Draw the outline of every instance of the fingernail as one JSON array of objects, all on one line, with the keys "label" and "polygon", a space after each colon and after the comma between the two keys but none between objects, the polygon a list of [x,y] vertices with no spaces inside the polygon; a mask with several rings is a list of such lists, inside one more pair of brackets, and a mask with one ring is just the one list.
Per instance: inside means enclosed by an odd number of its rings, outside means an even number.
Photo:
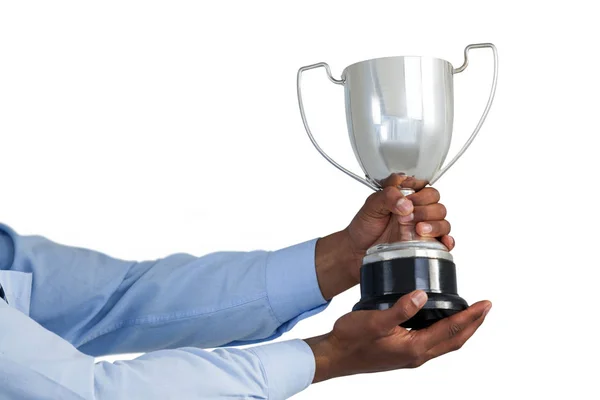
[{"label": "fingernail", "polygon": [[412,203],[411,201],[404,197],[402,197],[396,202],[396,207],[401,214],[406,214],[412,212],[413,208]]},{"label": "fingernail", "polygon": [[411,299],[414,305],[418,307],[419,307],[423,306],[426,302],[428,297],[427,296],[425,292],[421,291],[417,291],[417,292],[413,294]]},{"label": "fingernail", "polygon": [[491,304],[485,308],[483,312],[483,317],[486,317],[490,310],[491,310],[492,306]]},{"label": "fingernail", "polygon": [[414,213],[411,213],[411,214],[399,217],[399,222],[402,223],[406,223],[414,220]]},{"label": "fingernail", "polygon": [[433,229],[431,225],[427,223],[423,223],[420,225],[420,229],[422,233],[428,233],[432,232],[432,228]]}]

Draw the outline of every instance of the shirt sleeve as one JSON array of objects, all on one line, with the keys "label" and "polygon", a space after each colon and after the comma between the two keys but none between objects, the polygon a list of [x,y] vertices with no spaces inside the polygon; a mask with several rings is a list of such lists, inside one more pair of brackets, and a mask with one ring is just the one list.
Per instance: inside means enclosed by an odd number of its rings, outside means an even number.
[{"label": "shirt sleeve", "polygon": [[292,340],[242,349],[221,348],[211,351],[189,347],[151,352],[133,360],[96,363],[93,357],[82,353],[71,344],[43,327],[19,311],[1,301],[0,308],[0,319],[4,327],[0,332],[0,398],[31,400],[60,399],[64,400],[163,399],[217,399],[244,398],[278,400],[288,398],[303,390],[311,384],[315,370],[315,361],[311,348],[302,340]]},{"label": "shirt sleeve", "polygon": [[[175,254],[159,260],[140,262],[119,260],[95,251],[62,245],[38,236],[21,236],[6,226],[0,225],[0,268],[30,274],[32,278],[29,315],[47,329],[62,337],[86,354],[97,356],[112,354],[145,352],[186,347],[214,348],[223,346],[246,345],[274,339],[288,331],[300,321],[325,309],[329,303],[322,297],[315,271],[315,239],[275,251],[219,252],[197,257],[187,254]],[[4,285],[5,292],[11,290]]]}]

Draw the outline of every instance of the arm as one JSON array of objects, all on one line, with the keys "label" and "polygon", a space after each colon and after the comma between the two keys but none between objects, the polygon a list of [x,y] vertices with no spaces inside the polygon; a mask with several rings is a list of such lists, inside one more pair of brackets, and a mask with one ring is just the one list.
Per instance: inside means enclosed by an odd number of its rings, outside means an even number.
[{"label": "arm", "polygon": [[0,306],[0,317],[3,327],[0,332],[0,398],[25,399],[99,400],[110,399],[140,399],[243,398],[278,400],[287,399],[310,385],[314,375],[315,362],[310,347],[300,339],[244,349],[220,349],[210,352],[194,348],[183,348],[149,353],[131,361],[105,362],[95,363],[94,358],[78,351],[73,345],[42,327],[22,313],[1,301]]},{"label": "arm", "polygon": [[[276,251],[232,252],[213,253],[200,258],[184,254],[176,254],[157,261],[137,262],[118,260],[97,252],[61,245],[41,237],[19,235],[6,226],[0,226],[0,270],[0,276],[10,304],[19,308],[47,329],[64,338],[85,353],[92,355],[139,352],[187,346],[208,347],[254,343],[275,338],[290,329],[299,321],[324,309],[328,305],[320,292],[315,269],[315,240],[310,241]],[[5,272],[29,279],[31,295],[16,292]]]},{"label": "arm", "polygon": [[65,340],[46,330],[22,313],[0,301],[0,320],[4,323],[0,334],[0,387],[3,398],[35,399],[96,400],[123,398],[163,399],[168,398],[246,398],[275,400],[286,399],[303,390],[311,384],[342,376],[417,367],[431,359],[461,348],[482,323],[491,306],[489,302],[478,302],[467,309],[420,331],[408,331],[397,326],[412,317],[425,304],[427,297],[424,292],[418,291],[402,297],[394,307],[383,311],[363,311],[348,314],[337,321],[331,333],[304,341],[293,340],[244,349],[220,349],[210,352],[193,348],[184,348],[152,352],[131,361],[94,363],[93,357],[81,353]]},{"label": "arm", "polygon": [[[406,221],[415,223],[420,236],[438,237],[451,250],[454,246],[444,206],[438,203],[440,194],[433,188],[425,188],[405,199],[396,187],[410,181],[404,177],[394,177],[387,188],[370,196],[347,228],[326,237],[272,252],[259,251],[246,253],[222,252],[198,258],[187,255],[174,255],[158,261],[140,263],[117,260],[96,252],[59,245],[39,237],[23,237],[0,225],[0,280],[4,268],[13,274],[22,274],[21,281],[33,280],[31,302],[31,316],[45,327],[65,338],[87,353],[96,355],[123,352],[145,352],[160,348],[187,346],[215,347],[224,345],[247,344],[275,338],[291,328],[299,321],[324,309],[330,299],[358,283],[362,256],[372,244],[392,241],[399,225]],[[29,312],[29,297],[23,294],[14,304]]]}]

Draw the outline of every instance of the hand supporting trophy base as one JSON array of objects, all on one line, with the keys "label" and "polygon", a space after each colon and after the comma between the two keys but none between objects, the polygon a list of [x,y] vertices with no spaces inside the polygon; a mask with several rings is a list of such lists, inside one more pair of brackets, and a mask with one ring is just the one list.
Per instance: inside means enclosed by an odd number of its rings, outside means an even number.
[{"label": "hand supporting trophy base", "polygon": [[[338,169],[374,190],[381,190],[386,179],[394,174],[400,174],[432,185],[461,157],[477,135],[490,109],[496,90],[498,62],[495,45],[488,43],[470,45],[465,48],[463,65],[455,69],[449,61],[428,57],[387,57],[358,62],[345,68],[340,79],[334,79],[327,63],[317,63],[300,68],[297,77],[298,100],[303,123],[310,140],[322,156]],[[378,244],[366,251],[360,273],[361,299],[352,310],[382,310],[390,307],[402,296],[419,288],[428,294],[428,301],[417,315],[402,325],[406,328],[421,329],[469,307],[467,302],[458,295],[456,267],[452,256],[444,245],[437,239],[418,237],[414,224],[400,225],[398,242]],[[356,157],[366,177],[361,177],[338,164],[319,147],[310,130],[304,110],[301,89],[301,77],[304,71],[324,66],[330,81],[345,87],[346,118],[349,136]],[[494,58],[494,74],[488,102],[474,131],[454,158],[443,167],[451,142],[454,110],[453,75],[465,70],[468,64],[468,51],[476,48],[490,48]],[[414,193],[414,189],[401,187],[404,196]]]}]

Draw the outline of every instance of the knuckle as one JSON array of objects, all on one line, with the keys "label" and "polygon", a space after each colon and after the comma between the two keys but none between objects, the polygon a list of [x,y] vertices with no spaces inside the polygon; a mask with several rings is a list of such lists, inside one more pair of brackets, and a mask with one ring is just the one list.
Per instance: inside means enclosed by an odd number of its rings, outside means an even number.
[{"label": "knuckle", "polygon": [[379,197],[379,193],[378,192],[374,192],[367,197],[365,201],[365,204],[367,204],[374,201]]},{"label": "knuckle", "polygon": [[404,179],[403,177],[397,174],[392,174],[383,180],[382,185],[383,187],[396,186],[400,184],[401,184]]},{"label": "knuckle", "polygon": [[414,369],[419,367],[417,365],[416,362],[412,361],[410,362],[406,365],[407,370],[408,369]]},{"label": "knuckle", "polygon": [[422,190],[427,190],[427,197],[429,201],[431,204],[439,202],[440,198],[440,194],[438,190],[432,187],[428,187],[428,188]]},{"label": "knuckle", "polygon": [[415,221],[424,222],[422,221],[427,221],[431,220],[430,214],[431,215],[429,207],[425,206],[421,206],[419,207],[415,207],[414,211],[414,215]]},{"label": "knuckle", "polygon": [[398,189],[393,186],[388,186],[383,189],[383,193],[385,197],[389,199],[390,198],[395,197],[398,193]]},{"label": "knuckle", "polygon": [[461,329],[460,325],[459,325],[455,323],[451,323],[448,328],[448,333],[450,338],[453,338],[460,333],[462,329]]},{"label": "knuckle", "polygon": [[450,233],[451,229],[451,225],[449,221],[445,220],[444,221],[444,228],[446,229],[444,229],[446,233]]},{"label": "knuckle", "polygon": [[455,341],[451,346],[451,351],[456,351],[460,350],[463,346],[464,343],[461,341]]},{"label": "knuckle", "polygon": [[409,369],[419,368],[421,366],[425,363],[425,359],[422,357],[418,357],[410,362],[408,366]]},{"label": "knuckle", "polygon": [[412,308],[410,304],[406,303],[403,303],[400,310],[400,316],[405,320],[411,319],[410,318],[412,314]]},{"label": "knuckle", "polygon": [[381,203],[380,193],[379,192],[375,192],[367,197],[361,209],[361,212],[367,215],[369,215],[373,213],[373,209],[376,208],[380,208],[379,204]]},{"label": "knuckle", "polygon": [[444,204],[439,203],[438,206],[441,218],[442,219],[444,219],[447,215],[447,209]]}]

